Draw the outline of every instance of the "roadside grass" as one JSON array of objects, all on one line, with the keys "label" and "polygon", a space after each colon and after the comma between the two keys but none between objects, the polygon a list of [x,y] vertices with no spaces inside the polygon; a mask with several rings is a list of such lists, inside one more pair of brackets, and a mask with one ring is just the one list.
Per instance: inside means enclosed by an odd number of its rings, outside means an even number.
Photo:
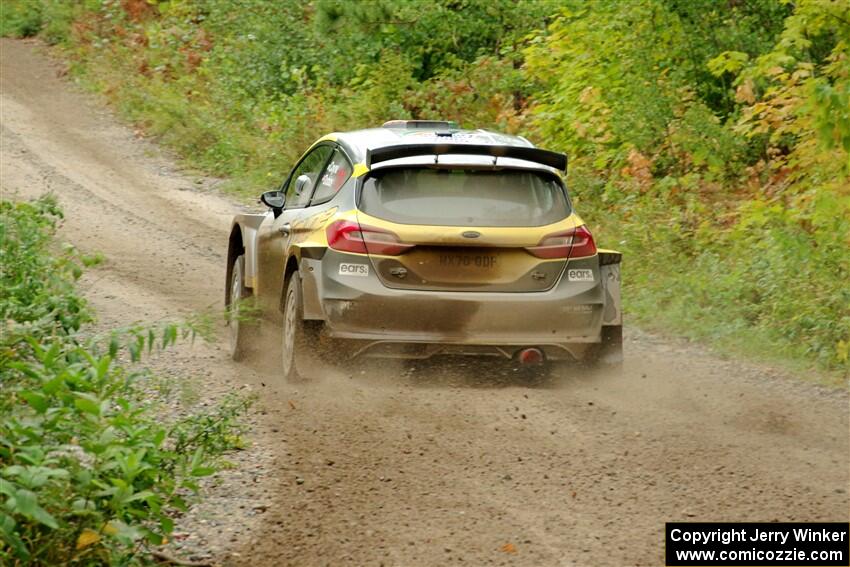
[{"label": "roadside grass", "polygon": [[115,564],[147,564],[150,551],[166,542],[177,518],[199,494],[199,480],[228,465],[223,456],[242,445],[240,419],[253,400],[230,395],[212,407],[199,412],[187,409],[179,415],[163,411],[164,407],[198,398],[192,388],[173,387],[135,363],[150,353],[207,332],[204,326],[191,323],[139,326],[96,334],[90,333],[91,312],[74,285],[85,267],[95,261],[66,246],[58,251],[52,235],[62,213],[52,197],[44,197],[32,202],[0,201],[0,318],[0,529],[0,565]]},{"label": "roadside grass", "polygon": [[711,230],[711,238],[701,242],[680,242],[700,235],[681,235],[677,227],[664,226],[666,220],[648,210],[641,210],[639,222],[632,211],[631,223],[625,224],[604,214],[598,217],[601,237],[628,251],[623,260],[624,306],[628,318],[642,328],[668,336],[681,336],[707,343],[719,353],[735,354],[753,360],[781,367],[803,380],[838,388],[848,388],[847,343],[834,338],[850,334],[850,288],[842,274],[850,273],[843,238],[850,233],[850,218],[835,215],[824,221],[818,245],[812,246],[810,233],[800,231],[791,222],[776,222],[752,232],[746,230],[725,234]]},{"label": "roadside grass", "polygon": [[[757,362],[780,368],[805,381],[836,388],[848,388],[848,378],[845,371],[823,365],[816,367],[813,361],[820,358],[805,341],[792,341],[772,324],[757,325],[747,321],[751,316],[745,304],[735,300],[725,303],[716,301],[704,302],[705,287],[700,285],[711,273],[696,267],[692,264],[671,259],[663,268],[684,275],[664,278],[663,285],[653,279],[657,279],[654,272],[645,268],[630,269],[627,263],[632,259],[626,259],[623,269],[624,278],[632,278],[629,288],[642,286],[639,294],[633,294],[625,300],[628,317],[641,328],[664,336],[683,337],[708,344],[720,356],[736,355]],[[707,293],[717,293],[716,288]],[[731,286],[737,286],[737,282],[731,282]]]}]

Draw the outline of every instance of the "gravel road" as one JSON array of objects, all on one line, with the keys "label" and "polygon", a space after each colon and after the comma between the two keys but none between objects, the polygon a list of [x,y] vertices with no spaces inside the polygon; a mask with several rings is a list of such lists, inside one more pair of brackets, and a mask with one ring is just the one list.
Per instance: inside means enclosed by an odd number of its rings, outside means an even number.
[{"label": "gravel road", "polygon": [[[257,392],[261,397],[250,420],[252,445],[232,459],[241,466],[210,481],[210,497],[178,524],[176,552],[224,565],[662,565],[664,521],[847,521],[850,516],[850,421],[847,390],[830,390],[772,369],[719,357],[695,345],[629,331],[625,374],[615,377],[574,372],[534,385],[491,365],[469,360],[366,366],[296,387],[281,382],[270,363],[238,364],[229,361],[223,343],[181,348],[159,362],[198,386],[201,404],[235,388]],[[4,198],[29,198],[50,190],[57,194],[67,216],[60,235],[87,252],[101,251],[107,260],[84,278],[83,285],[104,326],[176,317],[222,303],[228,225],[232,214],[243,207],[215,191],[216,181],[181,172],[155,145],[138,138],[101,105],[68,82],[36,42],[0,41],[0,181]]]}]

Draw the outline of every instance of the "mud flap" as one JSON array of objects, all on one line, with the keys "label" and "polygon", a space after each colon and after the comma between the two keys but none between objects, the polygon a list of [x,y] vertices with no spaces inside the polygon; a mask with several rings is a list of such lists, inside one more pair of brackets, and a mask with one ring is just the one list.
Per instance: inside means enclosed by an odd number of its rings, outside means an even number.
[{"label": "mud flap", "polygon": [[602,282],[605,295],[605,301],[603,313],[603,325],[607,326],[622,325],[621,295],[620,288],[620,266],[621,254],[617,253],[605,252],[607,253],[600,253],[600,275]]},{"label": "mud flap", "polygon": [[302,258],[300,266],[300,271],[302,284],[303,310],[303,318],[306,320],[324,320],[325,318],[321,302],[319,287],[322,280],[322,260]]},{"label": "mud flap", "polygon": [[620,253],[612,251],[600,251],[600,275],[602,280],[605,296],[601,334],[601,341],[593,359],[596,364],[608,367],[615,366],[621,366],[623,361],[623,344],[622,315],[620,281],[620,264],[622,257]]}]

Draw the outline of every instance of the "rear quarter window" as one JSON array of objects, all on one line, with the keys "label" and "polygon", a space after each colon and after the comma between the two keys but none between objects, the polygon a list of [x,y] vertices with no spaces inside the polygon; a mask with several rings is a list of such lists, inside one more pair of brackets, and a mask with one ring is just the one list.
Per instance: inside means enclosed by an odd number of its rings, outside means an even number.
[{"label": "rear quarter window", "polygon": [[330,161],[321,176],[315,190],[312,200],[312,204],[319,204],[331,199],[337,193],[350,177],[353,169],[350,163],[343,153],[338,149],[336,149]]}]

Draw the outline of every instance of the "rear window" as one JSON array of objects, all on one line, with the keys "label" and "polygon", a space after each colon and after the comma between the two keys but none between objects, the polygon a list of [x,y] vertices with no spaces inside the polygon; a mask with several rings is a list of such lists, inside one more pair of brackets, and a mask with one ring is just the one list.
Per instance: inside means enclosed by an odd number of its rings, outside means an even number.
[{"label": "rear window", "polygon": [[563,188],[557,180],[550,176],[535,172],[515,170],[490,171],[484,170],[410,168],[406,169],[389,169],[372,173],[364,182],[360,200],[360,209],[367,214],[397,223],[452,226],[478,226],[501,227],[540,226],[560,221],[569,215],[569,205]]}]

